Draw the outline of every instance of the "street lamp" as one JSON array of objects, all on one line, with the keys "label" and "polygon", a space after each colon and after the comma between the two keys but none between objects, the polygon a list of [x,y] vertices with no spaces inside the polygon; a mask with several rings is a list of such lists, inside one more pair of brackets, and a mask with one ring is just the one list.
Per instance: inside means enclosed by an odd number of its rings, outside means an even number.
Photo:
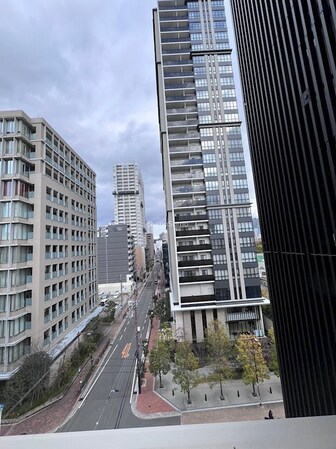
[{"label": "street lamp", "polygon": [[140,395],[141,393],[141,371],[140,366],[141,358],[140,360],[139,341],[139,335],[140,327],[138,327],[137,314],[137,300],[135,299],[133,303],[134,313],[135,322],[136,336],[136,366],[138,381],[138,391]]}]

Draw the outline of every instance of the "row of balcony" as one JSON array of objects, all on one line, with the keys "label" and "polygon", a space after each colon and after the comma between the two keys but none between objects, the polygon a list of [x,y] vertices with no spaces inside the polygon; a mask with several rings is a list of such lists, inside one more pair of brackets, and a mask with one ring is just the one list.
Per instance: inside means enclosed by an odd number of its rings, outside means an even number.
[{"label": "row of balcony", "polygon": [[213,264],[213,260],[211,259],[201,259],[193,260],[195,259],[191,260],[184,260],[178,261],[178,267],[181,268],[187,267],[206,266],[212,266]]},{"label": "row of balcony", "polygon": [[208,215],[206,214],[200,213],[202,214],[176,214],[175,217],[175,222],[191,222],[208,220]]},{"label": "row of balcony", "polygon": [[209,235],[210,232],[209,229],[186,229],[184,230],[177,230],[176,233],[176,237],[190,236],[197,235]]}]

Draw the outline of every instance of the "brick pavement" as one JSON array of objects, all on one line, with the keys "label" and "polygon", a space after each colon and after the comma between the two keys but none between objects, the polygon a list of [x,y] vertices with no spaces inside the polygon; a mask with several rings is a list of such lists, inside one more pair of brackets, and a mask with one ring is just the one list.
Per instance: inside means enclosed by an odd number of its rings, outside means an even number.
[{"label": "brick pavement", "polygon": [[[171,416],[176,414],[180,414],[175,407],[174,407],[165,400],[154,391],[154,384],[155,378],[149,371],[149,359],[147,356],[145,364],[146,371],[145,372],[143,383],[141,390],[141,394],[138,394],[136,398],[136,402],[133,408],[134,415],[144,419],[149,418],[167,416]],[[154,318],[150,335],[148,347],[149,353],[155,344],[160,326],[160,321],[156,318]]]}]

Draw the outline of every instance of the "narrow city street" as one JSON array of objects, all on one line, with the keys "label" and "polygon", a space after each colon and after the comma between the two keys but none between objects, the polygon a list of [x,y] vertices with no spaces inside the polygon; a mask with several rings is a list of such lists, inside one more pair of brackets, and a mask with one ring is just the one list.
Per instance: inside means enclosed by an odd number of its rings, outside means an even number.
[{"label": "narrow city street", "polygon": [[110,347],[102,364],[82,400],[76,406],[73,414],[68,421],[59,431],[63,432],[74,431],[110,429],[137,427],[171,425],[180,424],[180,417],[159,418],[152,420],[139,419],[132,413],[131,404],[134,395],[137,390],[136,361],[136,320],[139,332],[138,339],[141,352],[141,342],[145,339],[149,324],[148,311],[151,307],[153,294],[158,267],[155,267],[138,297],[137,310],[131,308],[118,336]]}]

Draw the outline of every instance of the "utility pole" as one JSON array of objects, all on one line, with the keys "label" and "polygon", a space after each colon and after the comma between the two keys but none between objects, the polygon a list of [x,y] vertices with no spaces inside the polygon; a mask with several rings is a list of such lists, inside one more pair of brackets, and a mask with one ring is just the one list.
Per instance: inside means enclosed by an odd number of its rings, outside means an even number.
[{"label": "utility pole", "polygon": [[138,381],[138,393],[141,394],[141,376],[140,363],[141,363],[139,347],[139,334],[138,336],[139,331],[137,317],[137,297],[134,302],[134,316],[135,320],[136,338],[136,366]]}]

